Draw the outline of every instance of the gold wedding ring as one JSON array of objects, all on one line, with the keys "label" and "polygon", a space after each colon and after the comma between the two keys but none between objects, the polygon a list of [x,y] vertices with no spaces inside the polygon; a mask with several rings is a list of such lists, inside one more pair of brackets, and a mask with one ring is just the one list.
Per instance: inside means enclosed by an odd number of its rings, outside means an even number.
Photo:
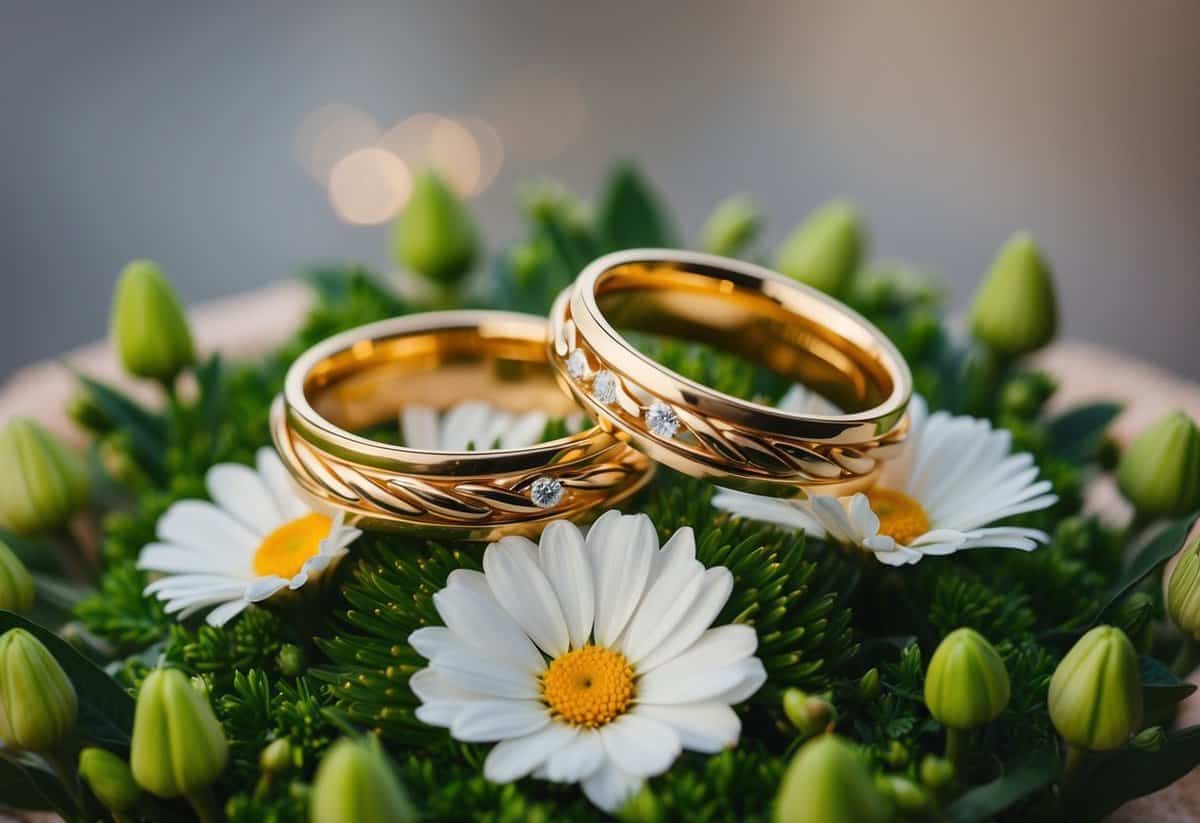
[{"label": "gold wedding ring", "polygon": [[[863,317],[826,295],[757,265],[710,255],[672,250],[640,249],[609,254],[591,263],[556,301],[551,313],[553,364],[561,382],[601,427],[628,441],[655,460],[692,476],[759,493],[789,495],[820,488],[822,494],[845,494],[872,486],[883,462],[896,454],[905,435],[912,380],[904,359],[884,335]],[[797,414],[724,394],[677,374],[638,350],[621,332],[635,332],[694,341],[730,353],[816,391],[847,412],[840,415]]]},{"label": "gold wedding ring", "polygon": [[508,534],[535,533],[554,519],[581,519],[594,509],[619,503],[647,483],[654,467],[648,458],[599,427],[528,447],[477,451],[430,451],[394,445],[363,435],[378,426],[397,426],[399,411],[412,402],[439,409],[467,400],[481,400],[498,409],[516,412],[538,409],[562,418],[578,409],[557,384],[548,362],[549,326],[544,318],[496,311],[456,311],[412,315],[376,322],[333,337],[305,352],[288,370],[283,393],[271,407],[271,431],[277,450],[300,490],[319,509],[345,512],[349,522],[368,528],[485,540]]}]

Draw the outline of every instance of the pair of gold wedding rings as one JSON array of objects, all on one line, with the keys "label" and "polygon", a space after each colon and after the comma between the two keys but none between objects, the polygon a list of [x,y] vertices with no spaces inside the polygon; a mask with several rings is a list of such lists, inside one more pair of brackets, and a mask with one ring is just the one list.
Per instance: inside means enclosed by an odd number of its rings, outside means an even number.
[{"label": "pair of gold wedding rings", "polygon": [[[437,312],[396,317],[345,332],[312,347],[293,364],[272,409],[271,428],[276,447],[298,487],[318,510],[344,512],[348,522],[368,528],[491,541],[504,534],[534,534],[552,519],[582,520],[631,496],[649,480],[657,463],[731,487],[774,495],[843,494],[869,487],[905,438],[912,377],[901,355],[878,329],[839,301],[759,266],[708,254],[643,248],[606,255],[589,264],[557,299],[548,318],[489,310]],[[364,435],[380,425],[395,425],[401,411],[411,403],[442,409],[471,399],[507,413],[538,409],[558,418],[583,410],[594,427],[531,447],[439,452],[396,445]],[[637,349],[625,335],[631,332],[678,338],[722,350],[817,392],[848,412],[837,415],[798,414],[724,394],[673,372]]]}]

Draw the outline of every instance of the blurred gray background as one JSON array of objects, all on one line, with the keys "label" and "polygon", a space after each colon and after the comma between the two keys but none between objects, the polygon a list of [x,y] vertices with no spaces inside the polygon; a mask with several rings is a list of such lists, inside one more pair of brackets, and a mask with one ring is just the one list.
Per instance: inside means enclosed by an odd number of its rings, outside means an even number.
[{"label": "blurred gray background", "polygon": [[690,240],[715,202],[730,193],[750,193],[772,218],[764,246],[770,249],[811,208],[838,194],[855,198],[870,219],[874,254],[918,263],[944,278],[956,307],[965,303],[995,250],[1015,228],[1032,228],[1056,266],[1067,335],[1101,341],[1200,379],[1200,3],[1194,0],[848,3],[442,2],[368,9],[349,2],[304,9],[297,4],[3,3],[0,15],[0,235],[4,254],[0,308],[0,378],[21,364],[104,335],[111,287],[122,264],[141,255],[161,261],[190,303],[286,277],[308,260],[352,258],[386,267],[387,228],[379,224],[401,204],[409,168],[425,160],[449,165],[472,200],[493,251],[518,236],[513,187],[531,175],[548,175],[591,197],[613,158],[636,158],[671,204]]}]

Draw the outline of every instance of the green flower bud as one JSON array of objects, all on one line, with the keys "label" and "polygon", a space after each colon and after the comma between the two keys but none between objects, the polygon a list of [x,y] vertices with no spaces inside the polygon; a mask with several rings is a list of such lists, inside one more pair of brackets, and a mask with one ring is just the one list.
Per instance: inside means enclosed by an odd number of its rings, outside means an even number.
[{"label": "green flower bud", "polygon": [[110,338],[126,371],[135,376],[166,382],[174,380],[178,373],[195,361],[195,348],[185,314],[173,289],[157,264],[146,260],[135,260],[125,267],[118,282],[113,301],[110,324]]},{"label": "green flower bud", "polygon": [[103,806],[111,812],[119,814],[133,809],[140,799],[141,791],[134,780],[130,767],[125,760],[103,749],[89,747],[83,749],[80,754],[78,770],[80,775]]},{"label": "green flower bud", "polygon": [[282,645],[277,655],[277,664],[282,675],[289,677],[297,677],[305,671],[306,665],[306,657],[304,651],[298,646],[290,643]]},{"label": "green flower bud", "polygon": [[799,689],[790,688],[784,691],[782,702],[784,712],[801,737],[804,739],[833,730],[838,715],[835,708],[829,701],[817,696],[811,696]]},{"label": "green flower bud", "polygon": [[148,674],[139,691],[136,704],[130,759],[134,777],[142,788],[160,797],[172,798],[199,792],[215,781],[228,763],[229,749],[222,729],[208,701],[183,673],[170,669],[158,669]]},{"label": "green flower bud", "polygon": [[35,591],[33,578],[21,561],[7,545],[0,540],[0,609],[21,613],[26,613],[32,608]]},{"label": "green flower bud", "polygon": [[292,747],[287,737],[278,739],[265,746],[260,755],[260,766],[263,772],[274,775],[284,773],[293,766],[293,756]]},{"label": "green flower bud", "polygon": [[100,434],[110,431],[113,426],[112,421],[96,401],[92,393],[85,388],[80,388],[68,402],[66,410],[67,416],[81,428],[92,433]]},{"label": "green flower bud", "polygon": [[454,286],[468,274],[479,253],[479,240],[473,220],[462,202],[433,171],[425,171],[417,177],[407,206],[395,225],[393,236],[393,250],[398,263],[445,287]]},{"label": "green flower bud", "polygon": [[1029,420],[1037,415],[1056,388],[1054,380],[1041,371],[1022,374],[1006,383],[1001,391],[1000,400],[1001,412],[1023,420]]},{"label": "green flower bud", "polygon": [[89,477],[83,460],[38,424],[28,419],[20,418],[11,421],[0,432],[0,465],[5,469],[0,474],[0,525],[17,534],[28,534],[50,530],[63,525],[87,499],[89,492]]},{"label": "green flower bud", "polygon": [[1002,659],[993,646],[980,633],[968,628],[959,628],[945,637],[934,652],[925,678],[924,697],[931,714],[946,727],[960,730],[973,728],[990,722],[1007,707],[1010,696],[1009,677]]},{"label": "green flower bud", "polygon": [[1056,668],[1050,683],[1048,705],[1051,721],[1066,743],[1080,750],[1105,751],[1121,747],[1142,724],[1143,698],[1136,652],[1132,644],[1120,629],[1110,626],[1098,626],[1085,634],[1071,649]]},{"label": "green flower bud", "polygon": [[1012,236],[998,254],[975,296],[971,310],[971,326],[974,336],[998,353],[1012,357],[1028,354],[1049,343],[1055,335],[1057,324],[1057,302],[1051,271],[1032,236],[1026,233],[1019,233]]},{"label": "green flower bud", "polygon": [[900,769],[905,767],[909,761],[909,751],[902,743],[896,740],[892,740],[889,744],[888,750],[884,755],[884,760],[888,766],[894,769]]},{"label": "green flower bud", "polygon": [[643,787],[621,807],[618,818],[623,823],[660,823],[664,818],[662,806],[657,797],[648,785]]},{"label": "green flower bud", "polygon": [[1168,566],[1168,573],[1166,589],[1166,605],[1168,614],[1173,622],[1184,632],[1194,638],[1200,638],[1200,537],[1197,537],[1185,546]]},{"label": "green flower bud", "polygon": [[922,759],[920,766],[920,778],[923,784],[936,791],[952,783],[955,777],[956,771],[952,762],[944,758],[929,754]]},{"label": "green flower bud", "polygon": [[890,819],[891,811],[888,803],[876,787],[866,767],[850,745],[836,735],[821,735],[803,745],[793,758],[785,773],[775,802],[774,823],[881,823]]},{"label": "green flower bud", "polygon": [[14,628],[0,636],[0,741],[11,748],[39,752],[50,752],[58,747],[74,727],[78,712],[78,701],[76,691],[59,663],[40,641],[24,629]]},{"label": "green flower bud", "polygon": [[1113,614],[1113,624],[1122,630],[1129,637],[1136,647],[1141,646],[1148,637],[1147,633],[1154,611],[1154,598],[1144,592],[1134,592],[1123,600]]},{"label": "green flower bud", "polygon": [[762,214],[749,198],[744,196],[735,196],[726,199],[719,204],[708,219],[702,231],[703,248],[710,253],[727,256],[735,256],[752,242],[762,227],[763,221]]},{"label": "green flower bud", "polygon": [[1178,410],[1168,414],[1141,432],[1122,453],[1117,468],[1117,479],[1120,490],[1141,514],[1149,516],[1178,516],[1200,508],[1200,429],[1185,412]]},{"label": "green flower bud", "polygon": [[871,668],[861,677],[856,687],[856,692],[859,699],[865,702],[871,701],[878,697],[881,688],[880,674],[878,668]]},{"label": "green flower bud", "polygon": [[832,295],[842,294],[859,266],[865,243],[860,214],[850,202],[834,201],[817,209],[785,241],[777,253],[776,268],[784,274]]},{"label": "green flower bud", "polygon": [[1161,726],[1152,726],[1137,733],[1130,742],[1131,747],[1139,751],[1152,752],[1158,752],[1166,742],[1167,736],[1164,730]]},{"label": "green flower bud", "polygon": [[911,779],[896,775],[880,775],[875,778],[875,785],[882,795],[892,802],[894,807],[906,814],[913,814],[928,811],[932,804],[932,798],[926,789]]},{"label": "green flower bud", "polygon": [[334,744],[323,757],[313,784],[310,808],[310,820],[314,823],[400,823],[416,819],[416,813],[376,739],[372,737],[361,742],[344,739]]}]

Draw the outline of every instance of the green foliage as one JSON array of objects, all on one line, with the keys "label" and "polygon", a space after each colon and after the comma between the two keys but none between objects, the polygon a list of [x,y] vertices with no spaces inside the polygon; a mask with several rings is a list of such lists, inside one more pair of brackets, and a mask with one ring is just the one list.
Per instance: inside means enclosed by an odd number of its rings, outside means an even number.
[{"label": "green foliage", "polygon": [[[1158,537],[1113,527],[1081,512],[1083,486],[1113,460],[1106,431],[1118,408],[1104,403],[1047,415],[1054,379],[978,347],[960,345],[944,328],[941,288],[915,269],[867,265],[853,275],[842,296],[892,338],[912,367],[916,387],[934,408],[983,416],[1012,432],[1015,446],[1030,451],[1061,501],[1049,509],[1010,520],[1051,534],[1050,544],[1030,553],[980,550],[894,570],[844,555],[822,541],[728,517],[711,506],[712,486],[665,470],[626,509],[647,512],[664,538],[685,525],[695,529],[699,560],[728,567],[736,578],[732,597],[717,622],[742,622],[755,628],[769,681],[740,713],[744,730],[738,748],[713,756],[686,754],[623,810],[623,819],[766,820],[794,740],[779,703],[784,688],[799,687],[835,705],[838,732],[856,741],[877,774],[917,781],[921,759],[944,752],[944,730],[927,712],[922,693],[927,661],[940,639],[959,627],[975,628],[1000,651],[1012,685],[1010,703],[995,721],[971,732],[970,756],[954,783],[938,790],[935,816],[959,820],[1055,817],[1057,764],[1027,759],[1056,746],[1045,705],[1049,680],[1061,657],[1084,629],[1138,596],[1145,703],[1163,718],[1188,691],[1162,662],[1179,652],[1179,639],[1165,629],[1156,573],[1181,540],[1188,520],[1170,523]],[[107,486],[96,591],[74,613],[109,655],[106,695],[123,700],[163,660],[204,680],[230,743],[233,761],[216,789],[231,822],[306,820],[308,785],[322,753],[339,735],[360,730],[377,730],[392,751],[406,788],[425,818],[500,821],[601,819],[577,788],[530,779],[499,787],[482,778],[486,745],[466,745],[417,720],[408,678],[426,663],[405,641],[414,629],[441,623],[431,599],[455,568],[479,568],[482,546],[367,534],[356,543],[328,590],[295,609],[251,608],[222,629],[205,625],[199,617],[180,623],[142,593],[148,578],[134,565],[161,515],[177,499],[205,496],[204,473],[218,461],[253,462],[256,450],[269,443],[267,413],[291,361],[313,343],[349,328],[425,308],[400,298],[361,266],[319,268],[307,274],[316,297],[302,328],[275,353],[254,363],[228,364],[215,357],[191,367],[198,393],[154,410],[103,384],[82,377],[77,417],[96,438],[94,450],[116,482]],[[587,263],[607,249],[673,243],[671,219],[638,173],[625,166],[602,189],[595,212],[559,185],[539,184],[523,193],[527,235],[493,264],[486,306],[541,314]],[[640,349],[679,374],[745,399],[774,403],[787,388],[787,381],[740,359],[690,342],[638,335]],[[1194,736],[1169,737],[1168,757],[1122,748],[1104,772],[1107,790],[1089,807],[1104,808],[1200,761]],[[54,779],[34,766],[0,758],[0,781],[10,774],[25,794],[53,793]],[[263,773],[259,759],[264,746],[287,738],[292,762],[283,772]],[[879,686],[860,690],[859,679],[875,668]],[[546,437],[565,434],[562,421],[551,421]],[[286,672],[278,662],[283,644],[290,644]],[[14,544],[23,557],[43,552]],[[400,439],[391,426],[380,438]]]}]

